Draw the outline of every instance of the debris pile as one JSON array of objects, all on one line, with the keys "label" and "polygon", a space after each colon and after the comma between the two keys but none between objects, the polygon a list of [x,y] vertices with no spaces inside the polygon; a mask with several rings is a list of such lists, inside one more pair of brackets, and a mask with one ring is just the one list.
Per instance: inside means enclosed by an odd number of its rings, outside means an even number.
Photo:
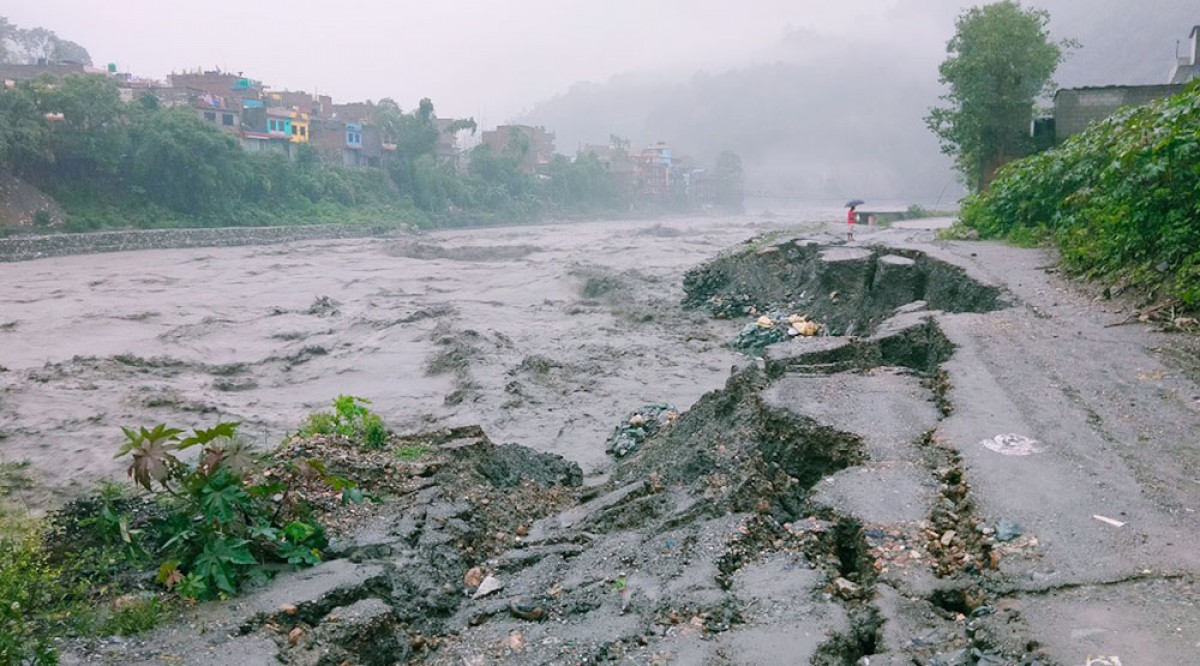
[{"label": "debris pile", "polygon": [[824,329],[820,323],[809,319],[803,314],[787,314],[776,311],[760,316],[753,322],[747,324],[739,333],[733,344],[734,348],[749,355],[759,355],[768,346],[790,338],[805,337],[812,337],[822,333]]},{"label": "debris pile", "polygon": [[646,438],[657,433],[663,427],[675,421],[679,414],[678,410],[672,405],[667,403],[648,404],[630,413],[620,425],[616,426],[606,442],[606,452],[618,458],[631,454],[639,449]]}]

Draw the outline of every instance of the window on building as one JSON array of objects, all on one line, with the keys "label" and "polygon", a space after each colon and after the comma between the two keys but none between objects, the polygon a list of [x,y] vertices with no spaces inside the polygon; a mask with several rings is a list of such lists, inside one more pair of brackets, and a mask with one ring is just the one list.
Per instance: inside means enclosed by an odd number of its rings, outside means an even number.
[{"label": "window on building", "polygon": [[206,121],[215,122],[215,112],[204,112],[204,118]]},{"label": "window on building", "polygon": [[304,126],[300,127],[300,135],[302,136],[306,136],[306,127],[302,127]]},{"label": "window on building", "polygon": [[234,122],[234,118],[233,114],[227,113],[223,114],[222,121],[223,125],[228,126],[233,126]]}]

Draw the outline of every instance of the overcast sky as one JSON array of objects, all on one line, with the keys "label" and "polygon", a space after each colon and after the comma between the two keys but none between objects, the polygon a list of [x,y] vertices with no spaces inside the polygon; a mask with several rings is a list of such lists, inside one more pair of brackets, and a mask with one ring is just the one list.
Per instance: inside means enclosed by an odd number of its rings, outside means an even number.
[{"label": "overcast sky", "polygon": [[432,97],[441,116],[473,116],[492,126],[581,80],[601,81],[626,72],[682,72],[739,65],[770,57],[785,33],[802,28],[822,37],[843,38],[848,49],[859,39],[895,40],[897,48],[936,62],[942,53],[960,2],[949,0],[463,0],[452,2],[396,0],[359,0],[344,3],[295,0],[284,3],[208,0],[188,3],[166,0],[9,0],[0,12],[21,27],[45,27],[88,48],[96,64],[116,63],[121,70],[154,77],[197,67],[242,71],[275,87],[319,91],[343,102],[392,96],[407,110],[422,96]]}]

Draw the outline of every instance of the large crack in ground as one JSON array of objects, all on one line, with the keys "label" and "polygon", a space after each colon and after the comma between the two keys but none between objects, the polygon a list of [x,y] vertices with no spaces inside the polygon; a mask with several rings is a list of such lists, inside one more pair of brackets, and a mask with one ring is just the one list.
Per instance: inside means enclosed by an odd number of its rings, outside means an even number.
[{"label": "large crack in ground", "polygon": [[[829,330],[862,334],[783,342],[768,349],[764,359],[734,370],[725,387],[706,395],[617,463],[608,483],[582,489],[577,467],[518,446],[495,447],[479,430],[450,430],[428,441],[431,458],[393,472],[411,480],[411,491],[384,507],[379,517],[337,549],[338,560],[285,579],[247,599],[238,622],[211,621],[213,632],[235,628],[228,645],[251,646],[287,664],[681,663],[730,664],[812,663],[820,666],[895,663],[929,664],[1036,663],[1033,647],[1019,654],[995,641],[976,619],[997,609],[996,553],[975,512],[960,457],[937,436],[936,424],[952,410],[952,390],[941,366],[954,353],[932,310],[983,312],[1004,305],[1000,292],[916,251],[827,247],[800,239],[723,257],[688,274],[688,301],[722,316],[745,315],[783,302],[827,323]],[[456,340],[447,340],[443,360],[452,372]],[[143,657],[163,653],[152,640]]]}]

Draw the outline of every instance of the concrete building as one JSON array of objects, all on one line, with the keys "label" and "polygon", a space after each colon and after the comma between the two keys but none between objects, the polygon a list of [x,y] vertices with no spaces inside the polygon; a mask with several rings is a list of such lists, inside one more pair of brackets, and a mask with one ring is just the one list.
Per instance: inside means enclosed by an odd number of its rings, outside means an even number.
[{"label": "concrete building", "polygon": [[457,133],[450,131],[456,120],[446,118],[435,118],[434,122],[438,132],[437,143],[435,149],[435,154],[439,162],[451,164],[457,168],[461,167]]},{"label": "concrete building", "polygon": [[373,105],[368,102],[352,102],[354,103],[336,104],[331,104],[332,112],[330,117],[345,122],[350,122],[361,123],[371,120],[373,113]]},{"label": "concrete building", "polygon": [[1185,84],[1200,77],[1200,24],[1192,28],[1190,35],[1190,47],[1185,55],[1178,57],[1172,69],[1168,82],[1174,84]]},{"label": "concrete building", "polygon": [[502,125],[491,131],[483,131],[482,136],[482,144],[488,146],[497,153],[509,152],[518,154],[520,169],[526,173],[535,173],[539,167],[548,164],[555,154],[555,135],[544,128],[524,125]]},{"label": "concrete building", "polygon": [[223,97],[231,97],[241,99],[261,99],[263,87],[262,82],[251,79],[242,75],[213,70],[200,72],[188,72],[168,75],[172,87],[195,89],[212,96]]},{"label": "concrete building", "polygon": [[285,91],[264,92],[263,96],[264,102],[269,106],[288,108],[308,114],[311,118],[318,119],[333,118],[333,104],[330,96],[316,95],[303,91]]},{"label": "concrete building", "polygon": [[1061,89],[1054,95],[1054,132],[1056,139],[1060,141],[1081,131],[1094,121],[1105,119],[1121,107],[1143,104],[1179,93],[1183,88],[1183,84],[1162,84],[1164,85],[1091,87],[1067,89]]},{"label": "concrete building", "polygon": [[309,131],[310,118],[307,113],[279,107],[269,107],[265,109],[266,124],[266,134],[276,138],[284,138],[293,143],[309,143]]},{"label": "concrete building", "polygon": [[312,124],[312,142],[326,162],[351,167],[380,167],[384,151],[380,133],[376,126],[368,124],[329,119],[313,119]]},{"label": "concrete building", "polygon": [[202,95],[194,99],[194,104],[200,118],[206,122],[215,126],[223,132],[234,134],[240,134],[242,129],[241,115],[242,111],[240,104],[231,106],[236,100]]},{"label": "concrete building", "polygon": [[641,195],[651,199],[664,197],[669,194],[673,185],[672,178],[673,173],[672,150],[667,144],[660,142],[652,146],[649,146],[637,153],[631,154],[630,158],[634,165],[635,179]]}]

